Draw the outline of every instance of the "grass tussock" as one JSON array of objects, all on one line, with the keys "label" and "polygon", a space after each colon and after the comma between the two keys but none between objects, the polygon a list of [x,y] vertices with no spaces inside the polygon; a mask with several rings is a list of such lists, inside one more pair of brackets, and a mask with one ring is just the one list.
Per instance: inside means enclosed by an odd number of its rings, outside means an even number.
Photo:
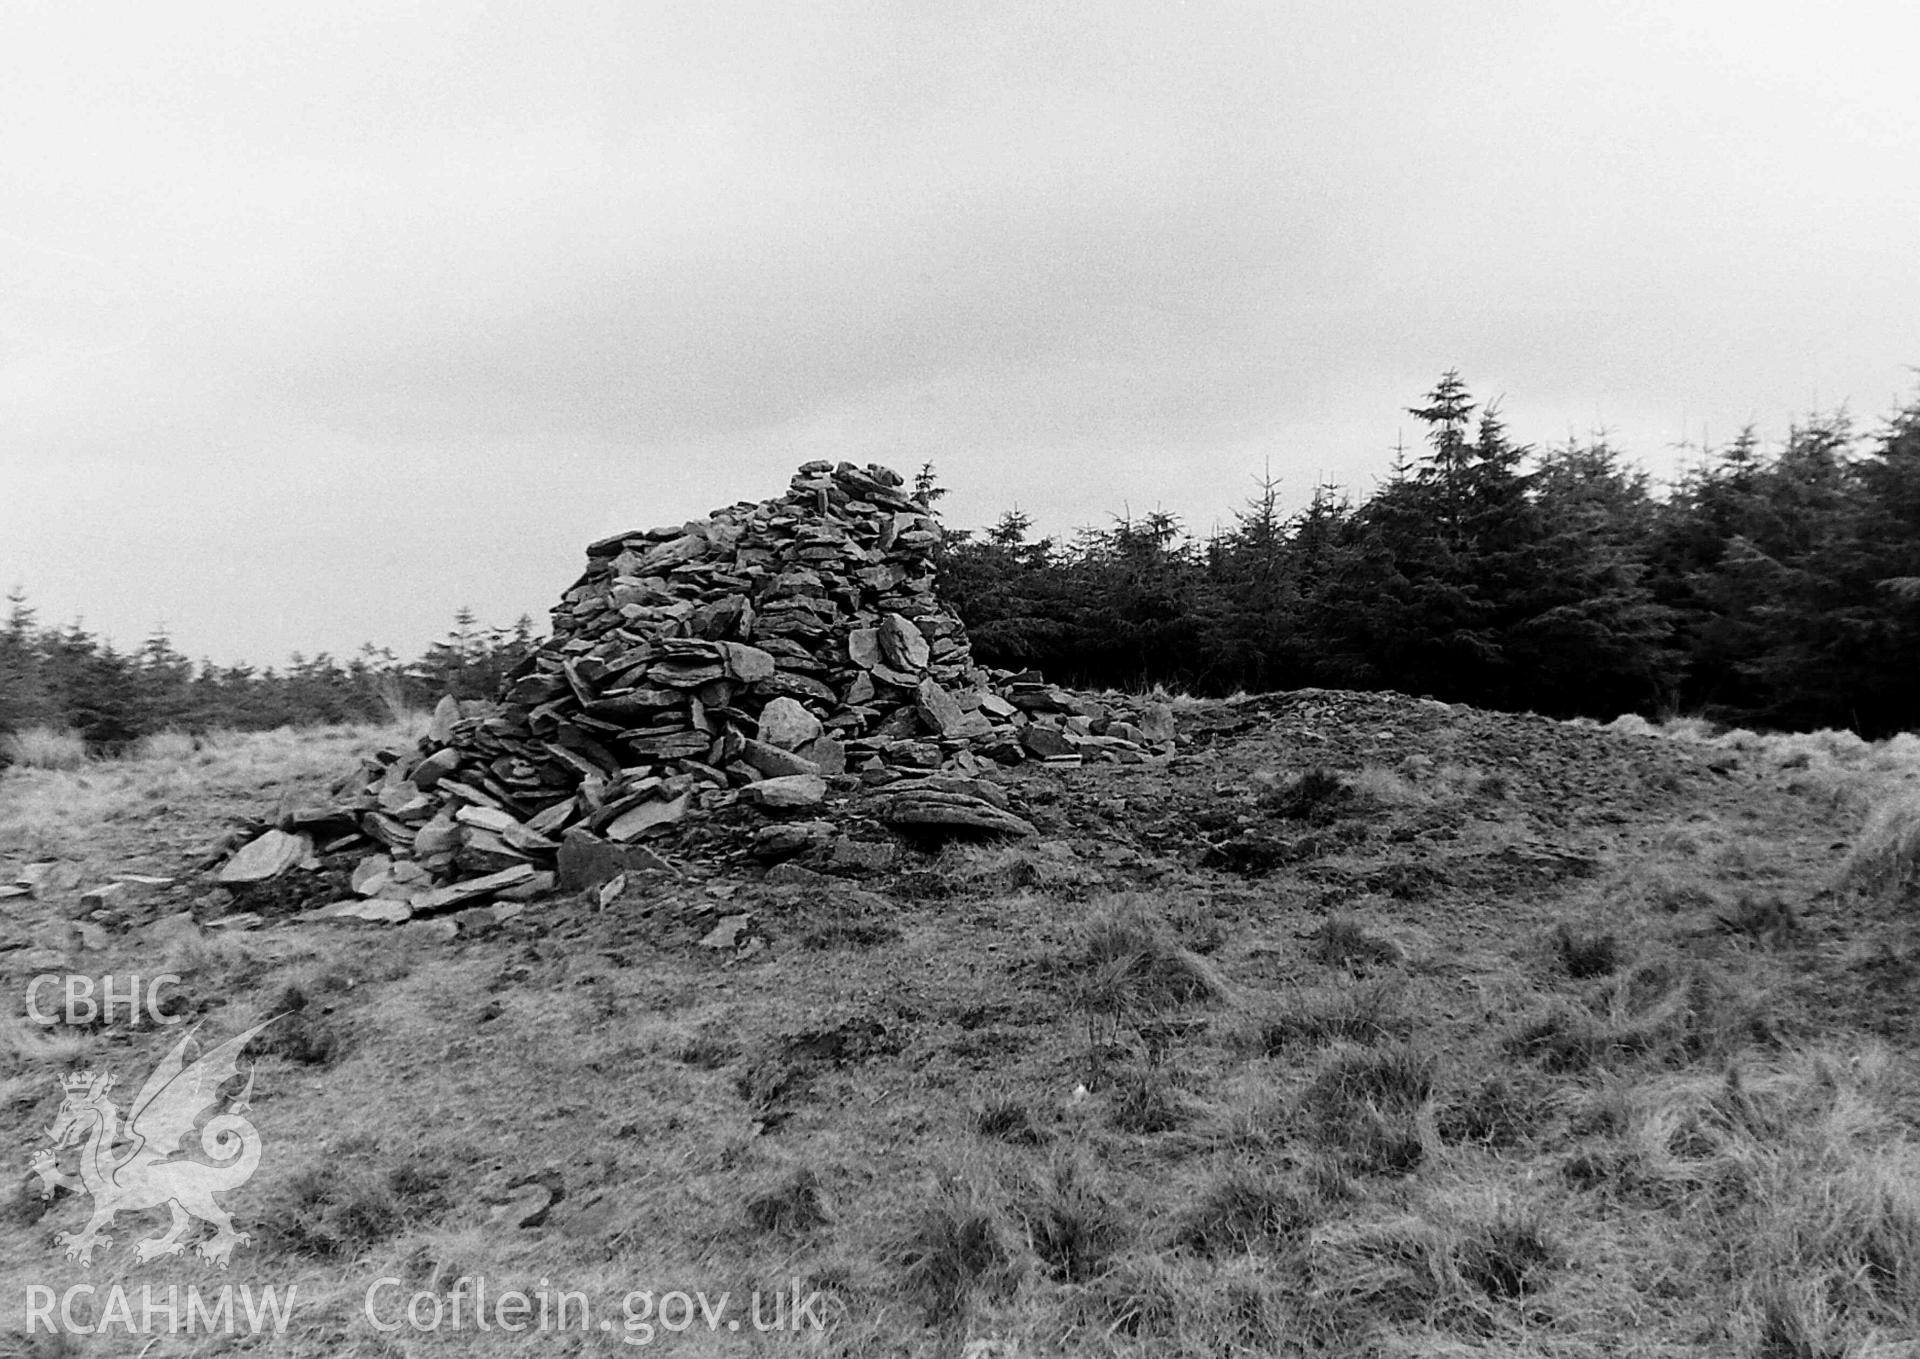
[{"label": "grass tussock", "polygon": [[1137,897],[1120,897],[1098,912],[1082,927],[1080,948],[1063,960],[1061,990],[1068,1009],[1078,1016],[1085,1034],[1088,1087],[1099,1088],[1106,1084],[1109,1063],[1126,1050],[1125,1043],[1137,1041],[1155,1061],[1163,1060],[1182,1029],[1166,1024],[1171,1013],[1185,1005],[1226,1002],[1232,993],[1215,965],[1181,943],[1166,917]]},{"label": "grass tussock", "polygon": [[201,930],[193,932],[180,931],[170,941],[163,961],[168,971],[180,977],[187,997],[191,1003],[220,999],[250,991],[274,965],[268,955],[243,932]]},{"label": "grass tussock", "polygon": [[1173,1336],[1179,1326],[1184,1302],[1191,1292],[1191,1281],[1164,1256],[1144,1253],[1125,1256],[1092,1281],[1076,1291],[1069,1301],[1068,1319],[1074,1334],[1100,1336],[1111,1342],[1142,1341],[1154,1342]]},{"label": "grass tussock", "polygon": [[803,1237],[828,1224],[832,1219],[819,1175],[811,1167],[798,1167],[749,1196],[743,1208],[748,1221],[757,1232],[792,1237]]},{"label": "grass tussock", "polygon": [[1367,930],[1357,919],[1335,912],[1327,916],[1311,935],[1307,954],[1312,960],[1325,966],[1345,968],[1360,973],[1373,968],[1394,966],[1405,960],[1403,949],[1392,940]]},{"label": "grass tussock", "polygon": [[1787,901],[1777,894],[1763,896],[1752,893],[1742,893],[1731,910],[1716,914],[1716,922],[1721,930],[1765,947],[1778,948],[1787,946],[1799,936],[1801,928],[1798,915]]},{"label": "grass tussock", "polygon": [[1031,1105],[1009,1090],[992,1091],[974,1104],[970,1111],[970,1125],[978,1136],[1015,1145],[1038,1145],[1046,1142],[1046,1133],[1036,1120]]},{"label": "grass tussock", "polygon": [[1318,1047],[1340,1042],[1368,1046],[1410,1038],[1416,1025],[1416,1014],[1404,979],[1394,977],[1359,981],[1346,980],[1296,990],[1261,1024],[1260,1047],[1266,1055],[1275,1056],[1303,1047]]},{"label": "grass tussock", "polygon": [[21,1016],[0,1013],[0,1076],[11,1078],[65,1070],[90,1057],[98,1047],[97,1035],[93,1030],[62,1025],[40,1026]]},{"label": "grass tussock", "polygon": [[1654,958],[1603,979],[1580,999],[1552,996],[1540,1012],[1513,1025],[1504,1044],[1510,1054],[1537,1062],[1545,1071],[1577,1074],[1598,1067],[1635,1063],[1673,1067],[1724,1058],[1745,1047],[1774,1045],[1780,1037],[1767,994],[1739,984],[1709,964]]},{"label": "grass tussock", "polygon": [[1321,766],[1313,766],[1285,780],[1261,796],[1258,803],[1262,810],[1275,818],[1306,821],[1310,825],[1325,825],[1353,808],[1361,799],[1356,787],[1336,772]]},{"label": "grass tussock", "polygon": [[253,1042],[253,1050],[260,1055],[274,1055],[304,1066],[328,1066],[338,1061],[345,1053],[346,1041],[342,1027],[332,1014],[332,1006],[310,994],[310,987],[297,982],[288,982],[279,988],[267,1002],[265,1013],[275,1018]]},{"label": "grass tussock", "polygon": [[1080,1284],[1104,1272],[1114,1255],[1127,1244],[1133,1232],[1128,1212],[1113,1199],[1082,1153],[1058,1154],[1029,1187],[1018,1208],[1030,1245],[1055,1281]]},{"label": "grass tussock", "polygon": [[452,1172],[414,1159],[382,1168],[345,1155],[323,1166],[308,1166],[281,1183],[261,1218],[274,1242],[287,1251],[319,1257],[358,1258],[373,1247],[439,1215],[451,1204],[446,1189]]},{"label": "grass tussock", "polygon": [[1084,928],[1079,974],[1097,985],[1095,998],[1107,1006],[1152,1014],[1186,1005],[1223,1002],[1231,998],[1231,990],[1214,964],[1183,945],[1163,914],[1139,897],[1119,897],[1091,917]]},{"label": "grass tussock", "polygon": [[1643,899],[1649,908],[1661,914],[1677,915],[1709,910],[1718,904],[1719,898],[1700,872],[1658,867],[1641,874],[1640,888]]},{"label": "grass tussock", "polygon": [[737,1036],[718,1027],[710,1025],[680,1037],[668,1047],[668,1051],[673,1060],[701,1070],[717,1070],[730,1064],[742,1055],[742,1048]]},{"label": "grass tussock", "polygon": [[953,845],[947,852],[953,877],[975,891],[1010,894],[1021,891],[1039,891],[1057,898],[1074,899],[1085,896],[1090,881],[1097,881],[1097,874],[1064,843],[1044,842],[1036,845]]},{"label": "grass tussock", "polygon": [[1490,1071],[1468,1085],[1445,1092],[1436,1098],[1435,1126],[1440,1138],[1447,1143],[1474,1145],[1498,1149],[1522,1146],[1555,1116],[1555,1101],[1551,1084],[1526,1069]]},{"label": "grass tussock", "polygon": [[1431,1207],[1432,1216],[1407,1214],[1380,1221],[1342,1222],[1316,1233],[1308,1253],[1310,1285],[1307,1310],[1325,1338],[1359,1338],[1382,1328],[1411,1325],[1474,1335],[1494,1332],[1505,1310],[1521,1299],[1545,1289],[1565,1261],[1565,1252],[1541,1212],[1504,1203],[1458,1210],[1444,1203]]},{"label": "grass tussock", "polygon": [[1463,1231],[1455,1249],[1462,1279],[1486,1295],[1498,1299],[1516,1299],[1538,1290],[1562,1260],[1562,1249],[1541,1215],[1533,1212],[1505,1209]]},{"label": "grass tussock", "polygon": [[1114,1083],[1108,1105],[1108,1120],[1113,1127],[1123,1132],[1149,1136],[1175,1131],[1188,1125],[1195,1117],[1196,1111],[1161,1068],[1127,1073]]},{"label": "grass tussock", "polygon": [[1587,979],[1609,975],[1620,965],[1622,950],[1617,936],[1610,932],[1581,929],[1563,920],[1556,926],[1552,939],[1553,952],[1561,968],[1573,979]]},{"label": "grass tussock", "polygon": [[977,1297],[1005,1296],[1019,1280],[1019,1258],[1002,1211],[968,1177],[945,1176],[909,1228],[901,1252],[901,1293],[917,1302],[929,1324],[945,1327],[961,1320]]},{"label": "grass tussock", "polygon": [[1177,1246],[1207,1257],[1241,1256],[1259,1248],[1300,1240],[1328,1208],[1324,1200],[1260,1164],[1236,1163],[1220,1171],[1198,1188],[1189,1207],[1179,1216],[1173,1240]]},{"label": "grass tussock", "polygon": [[1310,1140],[1357,1174],[1399,1175],[1411,1172],[1424,1161],[1430,1143],[1431,1100],[1434,1088],[1435,1063],[1431,1054],[1411,1043],[1395,1043],[1367,1049],[1335,1048],[1321,1061],[1300,1100]]}]

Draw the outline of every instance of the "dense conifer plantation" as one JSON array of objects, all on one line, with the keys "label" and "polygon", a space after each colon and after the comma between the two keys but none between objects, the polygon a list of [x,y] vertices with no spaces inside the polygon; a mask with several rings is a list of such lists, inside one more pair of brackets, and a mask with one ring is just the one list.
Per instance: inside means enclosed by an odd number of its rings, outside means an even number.
[{"label": "dense conifer plantation", "polygon": [[[1299,513],[1283,515],[1280,485],[1267,477],[1227,531],[1198,541],[1162,512],[1082,531],[1069,543],[1033,538],[1030,518],[1012,511],[986,532],[951,532],[941,557],[942,589],[968,623],[980,659],[1085,688],[1165,686],[1206,696],[1307,686],[1388,689],[1492,708],[1599,717],[1691,713],[1765,729],[1850,728],[1870,738],[1920,726],[1920,395],[1864,436],[1843,415],[1811,416],[1770,451],[1749,432],[1706,454],[1662,495],[1602,439],[1537,449],[1513,442],[1496,409],[1478,404],[1459,375],[1448,371],[1410,412],[1425,425],[1425,444],[1361,504],[1316,487]],[[487,629],[462,609],[447,636],[411,663],[368,645],[353,659],[295,655],[279,670],[189,662],[160,630],[136,650],[120,651],[79,624],[45,626],[17,589],[0,630],[0,733],[41,726],[76,730],[93,750],[112,751],[155,731],[375,720],[452,695],[486,697],[535,640],[531,621]],[[915,488],[934,502],[943,494],[927,464]]]},{"label": "dense conifer plantation", "polygon": [[1863,438],[1843,416],[1818,416],[1794,427],[1782,448],[1764,451],[1750,432],[1706,456],[1662,496],[1603,439],[1538,450],[1513,442],[1496,410],[1477,405],[1458,373],[1448,372],[1411,412],[1427,427],[1424,449],[1357,506],[1322,487],[1289,519],[1269,479],[1227,532],[1196,542],[1163,514],[1083,531],[1069,544],[1030,540],[1030,521],[1012,513],[985,534],[953,535],[945,552],[943,586],[973,630],[977,654],[994,665],[1039,667],[1059,680],[1095,687],[1156,684],[1210,695],[1312,685],[1390,689],[1487,707],[1604,718],[1689,712],[1762,728],[1851,728],[1871,737],[1920,726],[1920,397]]},{"label": "dense conifer plantation", "polygon": [[96,752],[113,754],[143,736],[163,731],[203,731],[215,728],[268,729],[280,726],[385,720],[397,710],[430,706],[444,693],[464,698],[491,696],[500,680],[533,643],[532,621],[522,618],[512,630],[480,627],[471,613],[462,609],[448,635],[411,664],[369,646],[344,663],[325,653],[293,656],[283,669],[195,664],[177,652],[165,632],[157,630],[138,651],[120,651],[76,623],[63,628],[43,627],[22,592],[14,590],[0,635],[0,733],[43,727],[73,730]]}]

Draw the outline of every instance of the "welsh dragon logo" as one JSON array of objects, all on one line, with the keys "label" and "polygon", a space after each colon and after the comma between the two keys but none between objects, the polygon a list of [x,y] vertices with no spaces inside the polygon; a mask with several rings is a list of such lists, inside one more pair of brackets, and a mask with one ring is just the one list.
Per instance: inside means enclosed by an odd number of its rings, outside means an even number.
[{"label": "welsh dragon logo", "polygon": [[[184,1143],[203,1113],[220,1103],[220,1088],[238,1075],[237,1058],[248,1042],[271,1023],[270,1018],[188,1063],[188,1050],[195,1038],[189,1032],[156,1067],[132,1103],[123,1128],[117,1106],[108,1097],[115,1079],[103,1073],[79,1072],[62,1079],[66,1097],[47,1135],[54,1145],[35,1156],[30,1169],[41,1179],[41,1196],[50,1198],[56,1186],[93,1196],[93,1216],[81,1232],[61,1232],[56,1238],[68,1257],[91,1267],[94,1251],[112,1243],[102,1232],[120,1212],[137,1212],[165,1205],[173,1216],[169,1231],[136,1242],[135,1253],[141,1262],[184,1252],[184,1236],[196,1218],[211,1224],[215,1235],[198,1245],[202,1257],[225,1269],[235,1245],[248,1242],[213,1196],[246,1183],[259,1163],[261,1145],[257,1130],[241,1114],[248,1112],[253,1082],[251,1070],[242,1096],[199,1127],[200,1149],[213,1163],[188,1159]],[[59,1169],[58,1154],[84,1140],[77,1177]]]}]

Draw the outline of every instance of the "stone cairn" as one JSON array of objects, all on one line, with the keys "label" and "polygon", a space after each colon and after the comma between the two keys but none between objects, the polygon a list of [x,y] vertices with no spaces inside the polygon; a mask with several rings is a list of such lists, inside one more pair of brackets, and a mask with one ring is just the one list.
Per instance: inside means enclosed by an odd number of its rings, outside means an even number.
[{"label": "stone cairn", "polygon": [[1035,673],[990,672],[975,664],[963,624],[935,595],[933,555],[941,532],[925,501],[904,493],[900,476],[885,467],[811,462],[800,468],[784,498],[735,505],[678,527],[623,534],[590,545],[586,570],[553,610],[553,634],[512,672],[489,713],[469,717],[445,699],[418,752],[383,751],[337,788],[338,805],[293,812],[235,853],[219,875],[228,884],[264,881],[324,853],[364,852],[351,880],[357,900],[338,903],[333,913],[396,921],[491,898],[526,899],[552,889],[567,852],[633,844],[642,861],[667,866],[637,842],[660,842],[689,814],[743,804],[768,822],[752,842],[764,859],[807,843],[784,823],[840,794],[871,794],[878,820],[904,830],[1031,834],[998,785],[977,777],[992,765],[1145,761],[1173,750],[1172,714],[1161,704],[1119,709],[1048,685]]}]

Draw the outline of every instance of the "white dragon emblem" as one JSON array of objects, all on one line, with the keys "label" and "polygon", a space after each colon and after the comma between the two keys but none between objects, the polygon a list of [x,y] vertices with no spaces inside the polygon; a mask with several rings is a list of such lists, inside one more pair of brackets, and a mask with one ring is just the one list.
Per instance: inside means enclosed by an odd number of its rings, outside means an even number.
[{"label": "white dragon emblem", "polygon": [[[194,1038],[189,1032],[156,1067],[133,1102],[123,1130],[117,1108],[107,1096],[115,1078],[85,1071],[62,1079],[66,1098],[47,1134],[54,1145],[35,1156],[30,1169],[41,1179],[41,1196],[50,1198],[56,1186],[92,1195],[93,1215],[83,1230],[57,1235],[67,1257],[91,1266],[95,1249],[110,1246],[111,1238],[101,1234],[117,1214],[167,1205],[173,1217],[168,1232],[138,1241],[135,1254],[142,1261],[179,1254],[187,1248],[182,1239],[195,1217],[213,1225],[216,1234],[198,1247],[204,1258],[225,1269],[235,1245],[249,1242],[212,1196],[246,1183],[258,1166],[261,1144],[256,1128],[239,1114],[247,1111],[252,1089],[252,1072],[240,1099],[199,1127],[201,1149],[215,1164],[188,1159],[183,1143],[202,1114],[219,1102],[221,1086],[238,1074],[237,1059],[247,1042],[273,1021],[269,1018],[187,1064],[187,1051]],[[60,1170],[56,1154],[84,1139],[77,1177]]]}]

